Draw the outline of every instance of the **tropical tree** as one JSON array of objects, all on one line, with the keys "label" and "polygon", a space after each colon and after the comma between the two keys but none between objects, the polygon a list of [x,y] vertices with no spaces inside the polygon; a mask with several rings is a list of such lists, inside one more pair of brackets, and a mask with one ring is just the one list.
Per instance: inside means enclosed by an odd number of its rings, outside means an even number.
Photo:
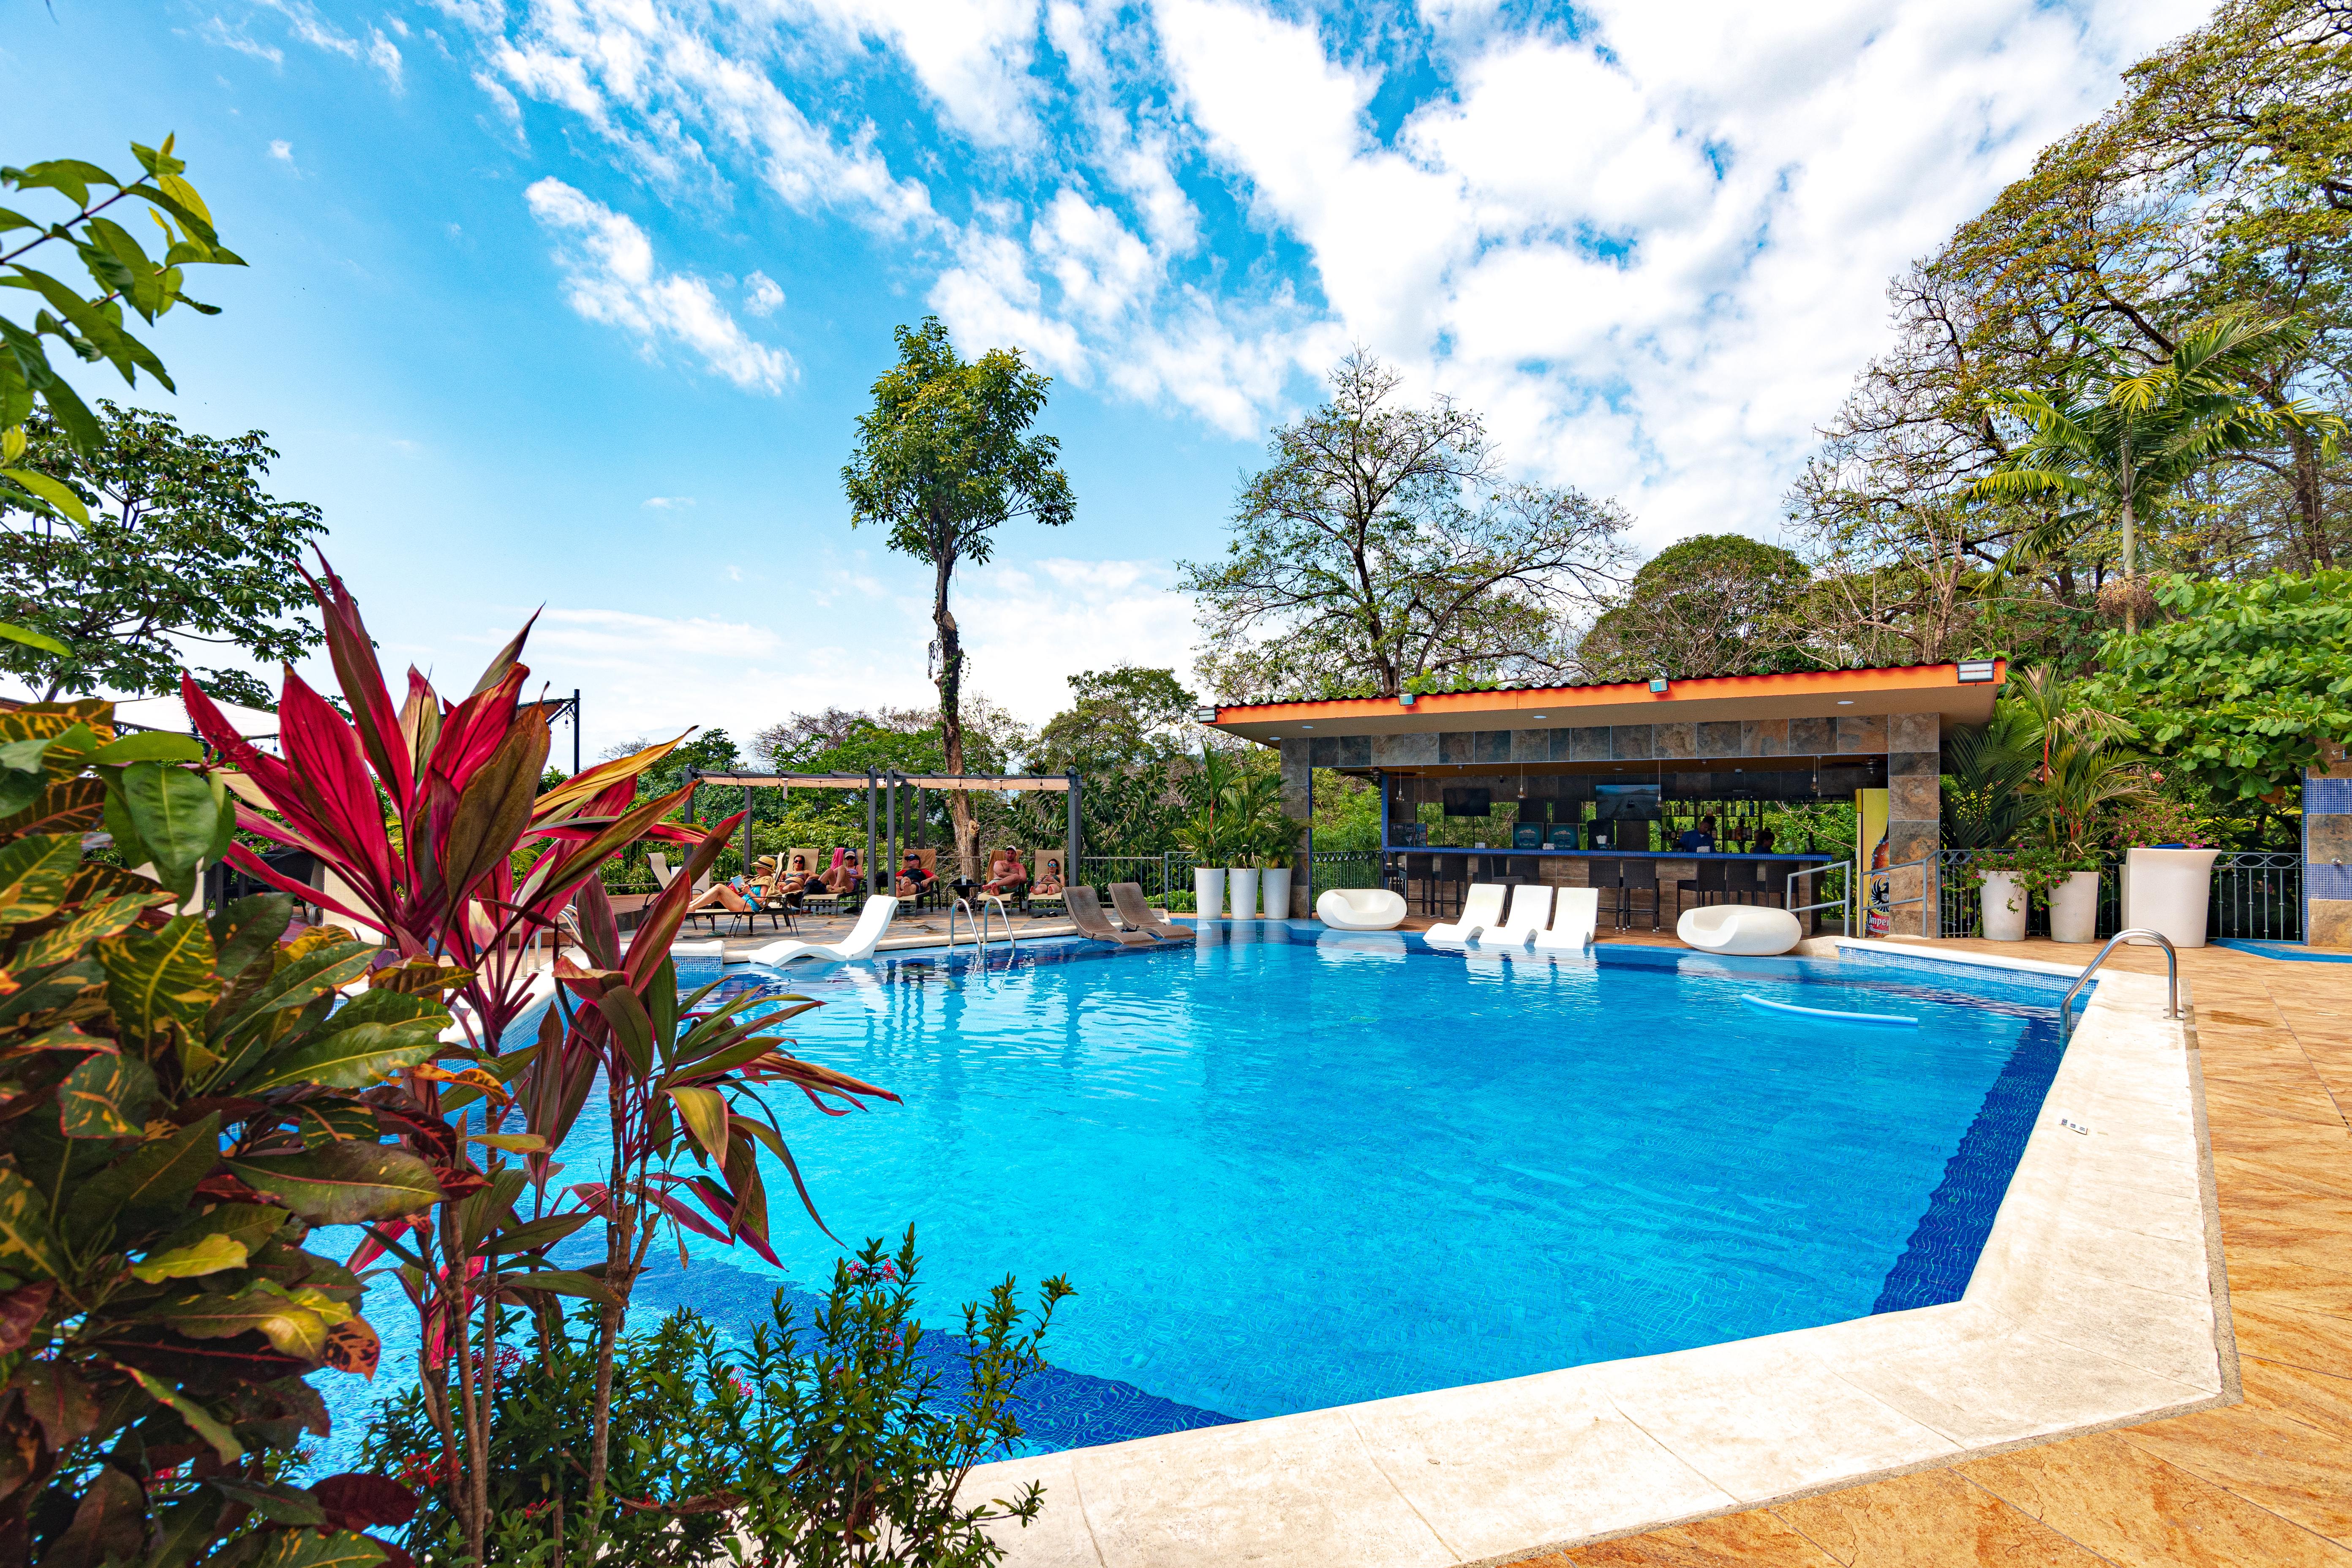
[{"label": "tropical tree", "polygon": [[1822,660],[1807,649],[1808,631],[1801,616],[1811,575],[1803,561],[1790,551],[1738,534],[1710,534],[1685,539],[1661,551],[1635,574],[1626,591],[1600,616],[1577,647],[1578,666],[1588,680],[1631,681],[1661,673],[1680,679],[1717,674],[1775,673],[1818,667]]},{"label": "tropical tree", "polygon": [[[938,317],[927,317],[919,327],[896,329],[899,362],[873,385],[874,406],[857,419],[857,441],[842,476],[855,526],[870,523],[885,528],[890,548],[929,563],[933,574],[934,663],[944,761],[950,773],[965,770],[965,734],[960,702],[964,658],[959,628],[950,607],[950,584],[958,564],[989,560],[996,528],[1024,516],[1048,526],[1066,525],[1075,514],[1075,500],[1053,437],[1025,435],[1044,408],[1051,379],[1029,369],[1018,350],[994,349],[968,363],[960,356]],[[969,803],[961,791],[951,793],[950,807],[957,852],[964,876],[977,876],[976,830]]]},{"label": "tropical tree", "polygon": [[[0,312],[0,491],[21,509],[84,523],[88,520],[80,499],[54,477],[19,465],[28,441],[24,426],[38,399],[75,451],[94,461],[106,446],[103,428],[73,388],[48,363],[44,338],[55,337],[86,362],[108,363],[133,388],[141,370],[169,391],[173,385],[156,354],[122,325],[125,306],[151,325],[179,304],[209,315],[218,310],[184,294],[184,268],[193,265],[243,265],[242,259],[220,245],[206,205],[184,175],[186,163],[173,155],[174,137],[166,136],[159,149],[130,144],[144,174],[128,183],[87,162],[68,158],[0,168],[0,186],[22,193],[54,191],[76,210],[46,220],[0,208],[0,271],[18,292],[4,297],[20,307],[35,307],[29,323]],[[49,245],[76,254],[99,291],[89,295],[26,259]],[[142,205],[162,234],[163,257],[151,258],[119,218],[131,218]]]},{"label": "tropical tree", "polygon": [[1943,847],[1958,849],[1998,849],[2010,846],[2032,815],[2025,791],[2040,769],[2042,736],[2021,704],[2001,700],[1987,725],[1947,731],[1942,744],[1941,810]]},{"label": "tropical tree", "polygon": [[2102,348],[2053,395],[2031,387],[2003,389],[1986,397],[1987,409],[2021,423],[2029,433],[1993,470],[1975,480],[1967,493],[2000,503],[2054,497],[2080,504],[2047,514],[2011,544],[2009,563],[2028,563],[2062,552],[2086,531],[2113,524],[2120,528],[2127,633],[2137,629],[2137,529],[2140,520],[2158,510],[2184,482],[2227,453],[2269,445],[2287,427],[2318,433],[2331,456],[2345,422],[2299,401],[2267,403],[2250,388],[2249,378],[2262,364],[2306,334],[2293,323],[2231,310],[2184,333],[2168,359],[2153,364],[2138,363],[2118,351]]},{"label": "tropical tree", "polygon": [[1242,484],[1223,561],[1182,563],[1181,587],[1196,595],[1209,651],[1202,668],[1230,700],[1315,694],[1393,696],[1406,689],[1485,682],[1563,669],[1571,656],[1560,634],[1562,613],[1614,587],[1627,519],[1612,501],[1596,501],[1571,489],[1499,482],[1500,463],[1479,416],[1442,396],[1420,408],[1399,399],[1399,373],[1358,349],[1331,372],[1328,402],[1271,434],[1268,466]]},{"label": "tropical tree", "polygon": [[[0,665],[50,699],[102,690],[136,695],[173,689],[187,643],[216,645],[267,665],[295,660],[318,645],[319,634],[299,571],[300,551],[325,526],[315,505],[275,500],[261,485],[275,453],[260,430],[224,441],[182,431],[169,416],[100,401],[100,445],[93,454],[79,453],[55,419],[37,413],[28,420],[19,468],[63,485],[84,508],[80,521],[0,486],[0,617],[43,632],[69,648],[63,657],[23,645],[0,645]],[[270,706],[268,689],[244,669],[215,668],[199,680],[212,696],[253,706]]]}]

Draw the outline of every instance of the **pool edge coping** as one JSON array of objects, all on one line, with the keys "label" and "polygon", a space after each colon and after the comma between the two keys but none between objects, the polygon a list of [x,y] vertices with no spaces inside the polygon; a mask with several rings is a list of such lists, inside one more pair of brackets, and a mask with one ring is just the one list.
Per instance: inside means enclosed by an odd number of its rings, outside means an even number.
[{"label": "pool edge coping", "polygon": [[[1178,1563],[1223,1555],[1270,1564],[1329,1561],[1336,1548],[1358,1563],[1498,1564],[2078,1436],[2234,1404],[2242,1397],[2231,1325],[2199,1050],[2185,981],[2181,1019],[2164,1021],[2157,976],[2103,973],[2051,1087],[1961,1300],[1746,1340],[1001,1462],[972,1472],[981,1489],[1039,1479],[1076,1504],[1003,1539],[1013,1568]],[[2176,1339],[2186,1330],[2189,1361],[2158,1371],[2149,1345],[2101,1343],[2094,1322],[2053,1318],[2116,1285],[2085,1270],[2052,1232],[2088,1224],[2073,1186],[2137,1163],[2194,1181],[2194,1196],[2174,1189],[2153,1200],[2196,1234],[2164,1237],[2107,1225],[2100,1240],[2168,1250],[2177,1269],[2194,1253],[2201,1292],[2129,1288]],[[1750,1405],[1747,1417],[1787,1414],[1754,1391],[1759,1365],[1792,1392],[1826,1402],[1783,1436],[1830,1442],[1853,1413],[1892,1419],[1872,1451],[1818,1462],[1821,1473],[1782,1485],[1745,1485],[1706,1454],[1711,1429],[1732,1428],[1719,1450],[1772,1447],[1708,1394]],[[2035,1356],[2114,1386],[2057,1402],[2046,1418],[1951,1409],[1950,1415],[2031,1426],[2010,1436],[1965,1440],[1893,1404],[1934,1405],[1936,1386],[1962,1387],[1999,1354]],[[1924,952],[1919,944],[1831,938],[1806,942],[1804,957],[1841,956],[1843,947],[2071,977],[2075,968],[2021,958]],[[1425,1456],[1454,1482],[1452,1500],[1433,1508],[1432,1477],[1383,1465],[1447,1426],[1465,1428]],[[1464,1528],[1533,1508],[1554,1516],[1505,1545]],[[1626,1458],[1677,1485],[1714,1492],[1679,1503],[1626,1476]],[[2060,1125],[2062,1086],[2095,1130],[2079,1147]],[[2138,1142],[2100,1149],[2097,1132],[2112,1128]],[[2148,1061],[2178,1065],[2149,1094]],[[1530,1458],[1520,1437],[1549,1437],[1553,1448]],[[1339,1470],[1366,1496],[1335,1499]],[[1859,1356],[1872,1340],[1889,1340],[1866,1364]],[[2022,1392],[2015,1368],[1995,1391]],[[1943,1447],[1906,1453],[1925,1434]],[[1680,1435],[1650,1428],[1681,1421]]]}]

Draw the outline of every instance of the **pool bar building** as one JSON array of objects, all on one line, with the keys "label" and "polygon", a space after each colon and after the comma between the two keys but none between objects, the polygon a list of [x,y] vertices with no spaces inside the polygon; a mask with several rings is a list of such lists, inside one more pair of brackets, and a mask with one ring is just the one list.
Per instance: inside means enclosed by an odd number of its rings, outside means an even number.
[{"label": "pool bar building", "polygon": [[[1596,869],[1614,886],[1719,888],[1794,906],[1843,898],[1852,883],[1833,868],[1856,859],[1885,870],[1874,882],[1892,934],[1918,934],[1934,902],[1934,861],[1939,840],[1941,737],[1946,726],[1987,723],[2008,668],[2002,659],[1919,666],[1560,687],[1517,687],[1403,696],[1220,706],[1199,715],[1206,725],[1279,750],[1287,812],[1307,817],[1312,768],[1329,768],[1372,781],[1381,793],[1381,877],[1423,912],[1446,912],[1469,880],[1539,880],[1565,886],[1594,886]],[[1829,802],[1856,806],[1859,843],[1763,844],[1751,829],[1761,806]],[[1664,816],[1716,816],[1718,850],[1704,857],[1680,852],[1651,826]],[[1484,845],[1431,844],[1424,816],[1440,813],[1496,822]],[[1294,877],[1292,914],[1306,915],[1308,879]],[[1312,847],[1302,834],[1300,871]]]}]

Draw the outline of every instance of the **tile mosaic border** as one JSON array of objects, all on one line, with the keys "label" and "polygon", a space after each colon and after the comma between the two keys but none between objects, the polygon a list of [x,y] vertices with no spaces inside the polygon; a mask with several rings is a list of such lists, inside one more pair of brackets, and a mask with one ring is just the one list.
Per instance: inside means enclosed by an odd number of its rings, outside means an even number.
[{"label": "tile mosaic border", "polygon": [[[1004,1535],[1012,1568],[1171,1568],[1211,1562],[1391,1566],[1500,1563],[2070,1436],[2237,1402],[2240,1394],[2194,1033],[2186,1020],[2164,1020],[2161,978],[2112,972],[2102,976],[2060,1066],[1961,1300],[1736,1342],[1004,1462],[972,1472],[974,1496],[1008,1495],[1032,1479],[1045,1484],[1048,1504],[1037,1525]],[[1929,958],[1908,944],[1833,942],[1830,951]],[[1990,967],[2072,975],[2063,965],[1990,959]]]}]

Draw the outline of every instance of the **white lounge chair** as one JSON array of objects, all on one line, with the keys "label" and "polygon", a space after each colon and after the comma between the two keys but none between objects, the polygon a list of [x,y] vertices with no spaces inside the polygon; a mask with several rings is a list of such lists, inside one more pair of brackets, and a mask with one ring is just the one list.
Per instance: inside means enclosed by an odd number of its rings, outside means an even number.
[{"label": "white lounge chair", "polygon": [[814,956],[830,962],[851,962],[867,958],[875,952],[900,902],[895,896],[878,895],[867,900],[851,934],[840,943],[824,943],[788,939],[775,942],[751,952],[749,962],[776,967],[796,958]]},{"label": "white lounge chair", "polygon": [[1787,953],[1802,940],[1802,928],[1797,917],[1787,910],[1766,906],[1719,904],[1693,909],[1681,917],[1675,929],[1678,940],[1698,951],[1728,955],[1769,956]]},{"label": "white lounge chair", "polygon": [[1468,889],[1462,912],[1457,921],[1432,925],[1424,934],[1430,940],[1444,942],[1467,942],[1476,940],[1481,932],[1501,925],[1504,917],[1507,889],[1501,884],[1472,884]]},{"label": "white lounge chair", "polygon": [[1388,889],[1331,889],[1320,895],[1317,901],[1316,913],[1325,925],[1342,931],[1382,931],[1393,930],[1406,918],[1407,907],[1402,896]]},{"label": "white lounge chair", "polygon": [[1581,952],[1594,941],[1597,924],[1599,889],[1591,888],[1564,888],[1558,890],[1555,910],[1549,929],[1535,937],[1533,946],[1537,951]]},{"label": "white lounge chair", "polygon": [[1482,945],[1503,944],[1524,946],[1544,932],[1550,919],[1554,889],[1547,883],[1523,884],[1513,889],[1507,919],[1478,939]]}]

